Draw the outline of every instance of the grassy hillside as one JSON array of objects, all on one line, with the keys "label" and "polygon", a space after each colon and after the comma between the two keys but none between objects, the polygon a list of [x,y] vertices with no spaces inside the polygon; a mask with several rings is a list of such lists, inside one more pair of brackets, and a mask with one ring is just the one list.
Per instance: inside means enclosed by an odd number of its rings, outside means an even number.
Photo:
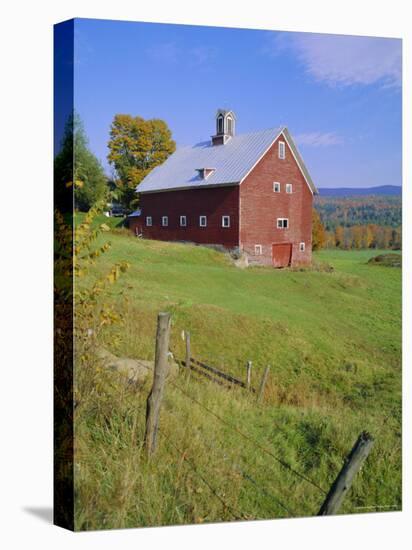
[{"label": "grassy hillside", "polygon": [[[171,348],[177,358],[185,357],[181,330],[191,331],[192,355],[226,371],[244,377],[246,360],[253,360],[252,383],[257,386],[266,364],[272,367],[263,405],[258,406],[253,398],[241,391],[227,390],[182,373],[167,386],[157,458],[148,464],[140,452],[144,426],[144,407],[151,380],[140,387],[125,386],[111,373],[103,373],[95,361],[77,373],[80,399],[76,419],[77,473],[76,477],[77,529],[228,520],[235,518],[283,517],[315,514],[325,496],[317,487],[288,470],[272,457],[281,458],[326,491],[360,431],[369,429],[376,438],[376,446],[341,511],[346,512],[397,509],[401,506],[400,440],[401,400],[401,270],[367,264],[368,259],[379,251],[325,251],[316,255],[318,269],[302,271],[263,268],[237,269],[226,255],[202,247],[140,240],[115,229],[109,237],[113,247],[94,267],[89,277],[78,282],[84,286],[105,273],[115,261],[127,260],[132,267],[111,289],[108,298],[123,315],[123,324],[101,329],[99,342],[118,355],[152,360],[157,311],[166,310],[173,312]],[[204,410],[203,405],[226,420],[231,427]],[[232,426],[254,438],[256,445],[242,437]],[[334,267],[333,273],[323,269],[324,262]],[[182,387],[198,404],[181,392]]]}]

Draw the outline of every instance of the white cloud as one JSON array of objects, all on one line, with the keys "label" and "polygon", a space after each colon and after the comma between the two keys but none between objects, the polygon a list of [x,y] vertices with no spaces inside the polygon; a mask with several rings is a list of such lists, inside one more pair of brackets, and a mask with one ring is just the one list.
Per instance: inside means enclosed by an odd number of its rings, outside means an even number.
[{"label": "white cloud", "polygon": [[401,40],[397,39],[304,33],[281,33],[274,36],[272,40],[272,53],[278,55],[286,50],[293,51],[304,66],[307,73],[317,80],[325,82],[329,85],[334,86],[368,85],[378,83],[385,87],[400,87],[402,75],[402,51]]},{"label": "white cloud", "polygon": [[343,138],[334,132],[329,132],[325,133],[319,132],[313,132],[311,133],[304,133],[294,136],[295,141],[299,145],[309,146],[316,147],[324,147],[342,144],[343,142]]}]

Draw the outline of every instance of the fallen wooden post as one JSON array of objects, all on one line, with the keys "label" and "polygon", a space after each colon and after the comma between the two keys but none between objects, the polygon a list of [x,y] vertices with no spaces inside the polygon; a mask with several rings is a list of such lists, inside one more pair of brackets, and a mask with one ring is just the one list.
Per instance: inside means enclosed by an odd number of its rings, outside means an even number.
[{"label": "fallen wooden post", "polygon": [[156,448],[156,443],[159,420],[160,411],[166,377],[169,369],[168,358],[168,354],[170,331],[170,325],[171,317],[170,313],[164,313],[162,312],[158,314],[156,342],[153,384],[147,400],[146,415],[146,427],[144,445],[149,458],[153,454]]},{"label": "fallen wooden post", "polygon": [[251,378],[252,362],[250,361],[248,361],[246,367],[247,369],[246,384],[247,389],[250,389],[251,383]]},{"label": "fallen wooden post", "polygon": [[259,402],[262,400],[268,376],[270,369],[270,368],[271,367],[267,366],[263,374],[260,385],[258,394],[257,401]]},{"label": "fallen wooden post", "polygon": [[337,513],[341,505],[344,498],[351,487],[354,478],[369,454],[372,448],[374,441],[370,434],[366,432],[362,432],[359,437],[347,458],[345,463],[331,487],[327,496],[318,513],[319,516],[324,515],[332,515]]}]

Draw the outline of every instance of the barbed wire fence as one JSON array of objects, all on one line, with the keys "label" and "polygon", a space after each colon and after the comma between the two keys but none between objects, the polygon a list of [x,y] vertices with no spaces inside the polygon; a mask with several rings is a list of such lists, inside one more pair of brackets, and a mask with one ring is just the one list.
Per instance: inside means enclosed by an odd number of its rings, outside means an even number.
[{"label": "barbed wire fence", "polygon": [[[167,383],[193,404],[230,430],[256,449],[268,456],[293,476],[306,483],[322,495],[323,501],[317,515],[328,515],[337,513],[345,496],[351,487],[354,478],[371,451],[374,440],[366,431],[361,433],[329,490],[324,489],[313,479],[290,464],[285,459],[278,456],[253,436],[247,433],[192,395],[188,390],[188,385],[184,388],[169,377]],[[173,449],[180,455],[196,477],[205,485],[222,506],[224,511],[229,512],[233,519],[242,520],[251,518],[238,510],[233,505],[229,504],[213,483],[202,474],[195,462],[159,425],[160,411],[168,370],[170,325],[170,313],[159,313],[156,340],[156,349],[152,388],[147,399],[146,416],[146,426],[144,447],[150,460],[156,451],[158,431],[163,436],[169,449]],[[250,378],[251,362],[247,367],[247,379],[244,381],[204,362],[193,358],[191,354],[191,341],[185,333],[186,353],[185,360],[176,361],[187,373],[194,372],[200,375],[199,381],[203,378],[229,388],[235,386],[257,394],[257,402],[262,398],[269,371],[265,369],[258,391],[251,387]],[[228,470],[235,472],[255,487],[258,492],[271,500],[277,508],[287,513],[289,517],[295,517],[299,515],[279,496],[256,480],[254,475],[236,463],[226,464],[231,460],[227,453],[203,437],[202,441],[205,447],[221,456]],[[179,420],[175,412],[168,408],[167,412]],[[316,515],[312,512],[304,515]],[[279,430],[285,430],[278,425]],[[282,493],[286,492],[283,486]]]}]

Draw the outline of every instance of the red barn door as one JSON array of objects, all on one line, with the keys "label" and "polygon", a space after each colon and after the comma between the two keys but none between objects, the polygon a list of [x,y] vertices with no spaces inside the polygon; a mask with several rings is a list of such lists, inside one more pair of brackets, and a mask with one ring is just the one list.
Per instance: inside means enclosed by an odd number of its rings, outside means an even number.
[{"label": "red barn door", "polygon": [[292,252],[292,243],[284,243],[280,244],[272,244],[272,260],[273,266],[278,268],[285,267],[289,266],[291,262]]}]

